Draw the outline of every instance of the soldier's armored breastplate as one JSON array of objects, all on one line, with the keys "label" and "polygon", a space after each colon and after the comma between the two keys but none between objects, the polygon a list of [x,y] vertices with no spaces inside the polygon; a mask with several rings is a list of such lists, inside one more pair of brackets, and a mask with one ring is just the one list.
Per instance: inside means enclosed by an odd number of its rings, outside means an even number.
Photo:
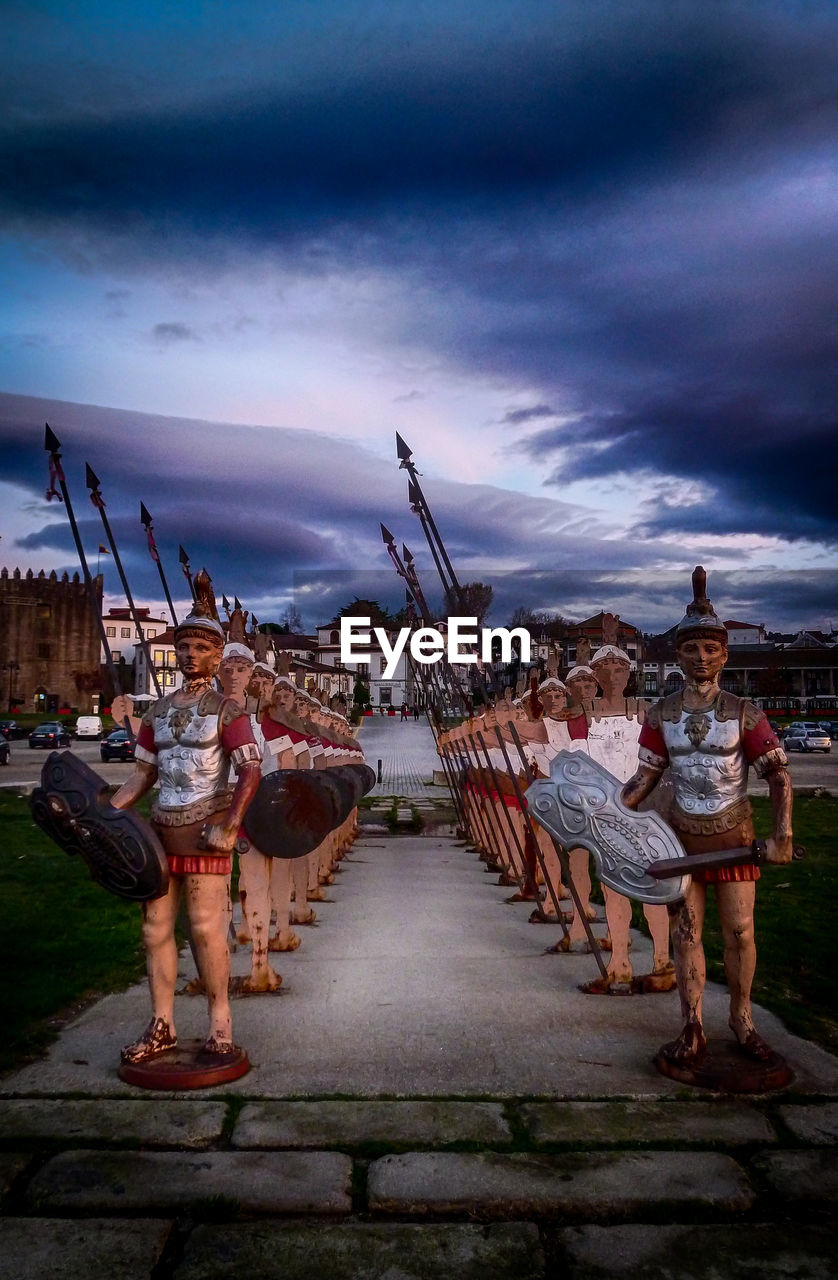
[{"label": "soldier's armored breastplate", "polygon": [[746,796],[748,764],[741,743],[741,729],[737,719],[717,720],[711,707],[707,712],[683,712],[678,722],[664,722],[663,733],[669,756],[669,764],[675,790],[675,803],[682,813],[699,817],[716,815]]},{"label": "soldier's armored breastplate", "polygon": [[626,782],[635,772],[638,762],[638,743],[641,726],[637,719],[629,719],[623,716],[611,716],[592,720],[588,727],[588,754],[604,767],[622,783]]},{"label": "soldier's armored breastplate", "polygon": [[228,786],[229,763],[220,743],[217,714],[199,715],[196,707],[183,709],[171,707],[166,715],[154,718],[154,731],[160,787],[157,805],[160,809],[181,809],[226,791]]}]

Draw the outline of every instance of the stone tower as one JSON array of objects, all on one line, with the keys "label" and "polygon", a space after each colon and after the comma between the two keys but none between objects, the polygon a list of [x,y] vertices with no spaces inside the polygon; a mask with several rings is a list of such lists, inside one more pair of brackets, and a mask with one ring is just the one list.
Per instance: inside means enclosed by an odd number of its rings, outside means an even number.
[{"label": "stone tower", "polygon": [[[34,575],[31,569],[22,576],[18,568],[11,572],[2,567],[0,574],[0,713],[5,714],[10,694],[19,701],[18,710],[50,715],[65,707],[87,712],[92,709],[94,695],[100,687],[100,641],[97,623],[86,588],[76,572],[70,580],[66,571],[59,580],[55,571]],[[94,579],[98,610],[101,617],[103,580],[101,574]],[[10,671],[9,664],[17,662],[19,669]]]}]

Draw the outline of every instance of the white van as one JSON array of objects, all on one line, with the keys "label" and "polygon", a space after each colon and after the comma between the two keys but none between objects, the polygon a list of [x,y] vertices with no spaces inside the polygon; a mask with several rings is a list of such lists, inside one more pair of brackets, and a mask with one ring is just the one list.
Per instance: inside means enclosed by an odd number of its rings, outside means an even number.
[{"label": "white van", "polygon": [[75,728],[75,734],[76,738],[101,739],[104,731],[103,720],[97,715],[78,716]]}]

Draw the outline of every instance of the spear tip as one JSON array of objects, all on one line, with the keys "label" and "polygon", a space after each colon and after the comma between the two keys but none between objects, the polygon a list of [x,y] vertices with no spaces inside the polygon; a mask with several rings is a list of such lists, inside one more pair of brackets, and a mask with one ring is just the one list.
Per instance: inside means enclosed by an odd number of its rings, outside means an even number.
[{"label": "spear tip", "polygon": [[183,565],[189,565],[189,556],[181,544],[179,547],[179,562]]},{"label": "spear tip", "polygon": [[86,478],[85,482],[87,487],[92,490],[98,490],[100,486],[100,481],[93,470],[87,462],[86,465]]},{"label": "spear tip", "polygon": [[405,544],[403,544],[402,551],[404,560],[411,563],[415,560],[412,554]]},{"label": "spear tip", "polygon": [[410,460],[412,456],[412,450],[397,431],[396,434],[396,441],[397,455],[400,461],[404,462]]},{"label": "spear tip", "polygon": [[380,522],[380,527],[382,538],[385,544],[393,545],[394,541],[394,537],[384,524]]},{"label": "spear tip", "polygon": [[57,452],[61,447],[60,442],[51,429],[48,423],[45,423],[45,449],[51,452]]},{"label": "spear tip", "polygon": [[147,527],[152,524],[152,516],[141,500],[140,507],[140,516],[141,524]]},{"label": "spear tip", "polygon": [[413,480],[408,480],[408,500],[411,505],[421,505],[421,499],[419,489]]}]

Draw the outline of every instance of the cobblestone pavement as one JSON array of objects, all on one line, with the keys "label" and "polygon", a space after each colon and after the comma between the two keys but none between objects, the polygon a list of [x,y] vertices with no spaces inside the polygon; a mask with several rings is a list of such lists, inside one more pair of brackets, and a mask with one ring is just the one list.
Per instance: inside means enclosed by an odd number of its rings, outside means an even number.
[{"label": "cobblestone pavement", "polygon": [[[342,1280],[553,1280],[557,1277],[633,1277],[652,1280],[753,1280],[753,1276],[822,1278],[836,1275],[835,1220],[838,1201],[838,1062],[758,1010],[759,1023],[796,1071],[796,1083],[777,1096],[724,1098],[687,1090],[655,1074],[650,1057],[677,1020],[677,996],[614,1000],[581,995],[577,985],[591,968],[591,957],[544,955],[556,929],[528,924],[528,904],[513,904],[472,852],[449,838],[365,836],[355,844],[299,952],[281,956],[283,995],[235,1001],[234,1024],[254,1063],[252,1073],[218,1092],[148,1095],[117,1080],[118,1045],[147,1015],[144,987],[102,1000],[67,1028],[46,1059],[0,1080],[0,1280],[64,1277],[199,1280],[246,1276]],[[202,1016],[198,1001],[178,996],[180,1034],[193,1034]],[[725,993],[710,986],[707,1023],[724,1029]],[[640,965],[648,951],[638,934],[631,954]],[[234,972],[247,969],[247,951],[233,955]]]},{"label": "cobblestone pavement", "polygon": [[390,717],[373,716],[363,719],[359,737],[367,762],[373,769],[377,769],[378,760],[382,761],[382,780],[369,794],[410,797],[433,797],[447,794],[446,788],[432,785],[434,770],[439,768],[438,758],[432,733],[425,718],[401,722],[398,716]]}]

